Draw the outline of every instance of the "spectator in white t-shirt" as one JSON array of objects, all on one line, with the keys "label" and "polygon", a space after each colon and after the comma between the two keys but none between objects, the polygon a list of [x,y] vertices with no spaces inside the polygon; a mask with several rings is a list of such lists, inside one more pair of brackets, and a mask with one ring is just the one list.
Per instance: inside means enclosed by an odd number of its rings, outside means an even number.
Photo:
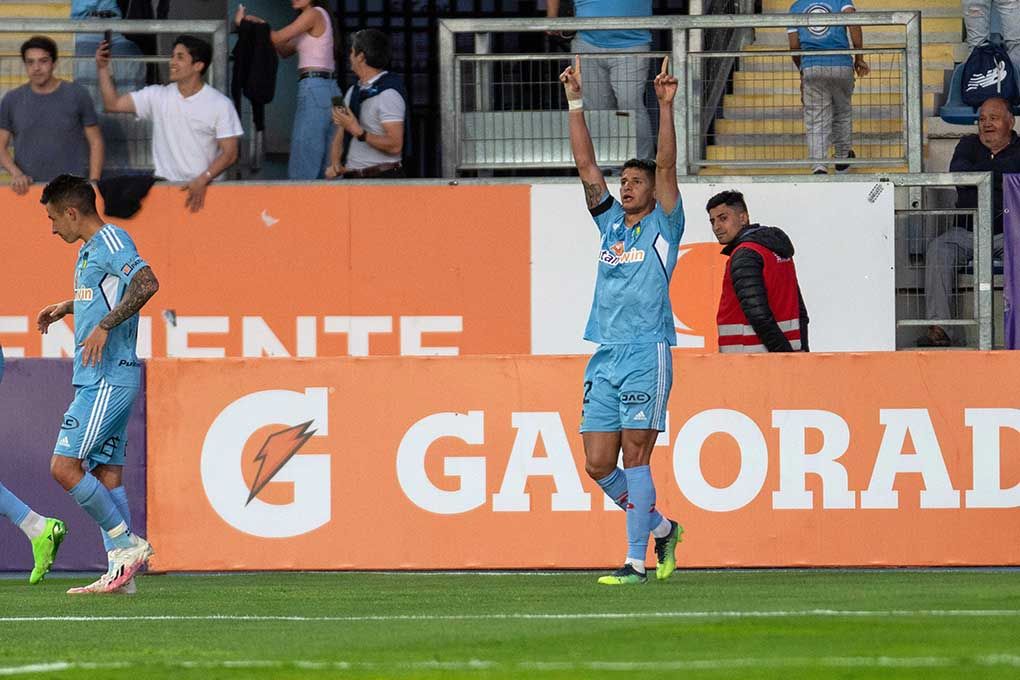
[{"label": "spectator in white t-shirt", "polygon": [[352,70],[359,80],[345,94],[345,107],[333,107],[333,122],[339,127],[331,148],[330,164],[325,173],[326,178],[399,178],[405,176],[402,160],[405,142],[406,94],[402,78],[398,74],[388,71],[391,55],[389,38],[378,29],[365,29],[354,34],[349,57]]},{"label": "spectator in white t-shirt", "polygon": [[239,142],[243,129],[232,102],[222,93],[204,83],[202,78],[212,60],[212,48],[207,42],[188,35],[181,35],[175,39],[170,60],[170,84],[149,86],[137,91],[122,95],[118,93],[109,69],[110,59],[109,47],[104,40],[95,54],[104,107],[107,112],[135,113],[139,119],[151,120],[153,124],[152,150],[156,176],[170,181],[187,183],[182,190],[188,193],[186,204],[194,213],[203,207],[207,186],[237,161]]}]

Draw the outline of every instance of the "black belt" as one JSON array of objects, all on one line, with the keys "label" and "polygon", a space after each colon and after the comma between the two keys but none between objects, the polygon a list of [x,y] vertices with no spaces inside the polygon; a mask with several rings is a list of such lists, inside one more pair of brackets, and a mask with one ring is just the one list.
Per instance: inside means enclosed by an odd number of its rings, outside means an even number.
[{"label": "black belt", "polygon": [[303,72],[299,72],[298,81],[308,78],[334,79],[335,75],[334,71],[305,71]]},{"label": "black belt", "polygon": [[105,10],[101,11],[91,11],[86,15],[90,17],[109,19],[110,18],[119,18],[119,16],[116,12],[109,10]]},{"label": "black belt", "polygon": [[393,162],[367,167],[362,169],[350,170],[346,171],[343,175],[344,178],[351,179],[371,178],[385,175],[401,169],[402,165],[400,162]]}]

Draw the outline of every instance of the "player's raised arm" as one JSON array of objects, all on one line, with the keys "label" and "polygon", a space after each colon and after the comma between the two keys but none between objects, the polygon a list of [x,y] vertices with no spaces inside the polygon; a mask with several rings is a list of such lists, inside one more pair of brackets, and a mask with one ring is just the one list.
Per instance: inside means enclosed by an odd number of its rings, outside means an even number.
[{"label": "player's raised arm", "polygon": [[608,190],[602,172],[597,166],[594,149],[583,111],[581,64],[580,57],[575,55],[574,66],[568,66],[560,76],[560,80],[563,84],[568,102],[569,132],[572,152],[585,192],[586,202],[589,209],[595,208]]},{"label": "player's raised arm", "polygon": [[659,122],[658,145],[656,160],[656,198],[667,215],[671,214],[676,207],[679,194],[676,163],[676,137],[674,119],[674,100],[678,87],[678,79],[668,73],[669,65],[669,56],[663,59],[660,72],[653,81],[659,108]]}]

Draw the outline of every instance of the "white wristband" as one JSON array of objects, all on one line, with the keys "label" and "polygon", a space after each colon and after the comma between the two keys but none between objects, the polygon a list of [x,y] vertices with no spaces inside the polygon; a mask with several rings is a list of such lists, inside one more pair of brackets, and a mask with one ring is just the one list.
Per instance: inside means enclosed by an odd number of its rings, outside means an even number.
[{"label": "white wristband", "polygon": [[568,99],[568,111],[583,110],[583,99]]}]

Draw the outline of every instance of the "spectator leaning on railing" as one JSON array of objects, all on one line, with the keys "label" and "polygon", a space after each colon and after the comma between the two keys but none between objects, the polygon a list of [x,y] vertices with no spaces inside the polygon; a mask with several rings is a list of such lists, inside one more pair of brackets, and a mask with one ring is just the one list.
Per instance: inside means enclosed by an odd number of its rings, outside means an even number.
[{"label": "spectator leaning on railing", "polygon": [[988,41],[991,33],[991,14],[993,10],[998,12],[1001,24],[1001,35],[1015,69],[1020,71],[1020,3],[1016,0],[962,0],[963,17],[966,29],[968,46],[972,49]]},{"label": "spectator leaning on railing", "polygon": [[[822,161],[827,159],[831,140],[837,161],[835,168],[840,173],[849,171],[849,164],[837,163],[839,159],[855,158],[851,140],[853,122],[852,100],[855,84],[855,74],[862,77],[871,72],[862,54],[846,55],[808,55],[791,57],[801,72],[801,90],[809,159],[815,163],[811,171],[816,174],[827,174],[827,167]],[[864,48],[861,26],[843,27],[812,27],[788,28],[789,49],[797,51],[820,50],[848,50],[850,45],[847,39],[848,30],[855,50]],[[790,8],[790,14],[804,14],[852,13],[856,11],[852,0],[796,0]]]},{"label": "spectator leaning on railing", "polygon": [[[329,13],[320,0],[293,0],[292,5],[298,12],[296,19],[281,30],[270,32],[270,38],[278,54],[283,58],[298,54],[298,95],[292,130],[290,153],[288,165],[288,178],[298,180],[322,179],[328,164],[330,143],[336,132],[331,120],[331,100],[341,94],[336,82],[333,26]],[[245,7],[242,3],[235,14],[235,24],[239,25],[243,20],[261,22],[265,20],[253,15],[246,15]]]},{"label": "spectator leaning on railing", "polygon": [[[950,172],[993,172],[993,254],[997,259],[1003,255],[1003,200],[1002,179],[1003,173],[1020,173],[1020,137],[1013,131],[1014,117],[1007,102],[1000,98],[990,98],[979,108],[978,133],[965,136],[958,143],[950,164]],[[930,242],[926,250],[925,275],[926,314],[928,319],[951,319],[950,297],[955,288],[956,270],[972,259],[974,252],[973,226],[969,216],[963,216],[961,223]],[[933,324],[918,341],[918,345],[924,347],[942,347],[961,343],[963,339],[954,326],[948,330]],[[957,188],[957,209],[977,209],[977,188],[961,186]]]},{"label": "spectator leaning on railing", "polygon": [[203,82],[202,78],[212,60],[212,48],[207,42],[188,35],[180,35],[174,41],[169,70],[171,83],[167,85],[154,85],[123,95],[119,94],[109,70],[110,56],[107,44],[103,41],[95,55],[104,107],[109,112],[135,113],[138,118],[153,121],[152,153],[156,176],[171,181],[188,183],[183,189],[188,193],[186,204],[193,212],[202,209],[207,186],[238,159],[238,138],[244,133],[237,113],[229,98]]},{"label": "spectator leaning on railing", "polygon": [[391,57],[390,39],[378,29],[365,29],[354,34],[350,54],[351,69],[359,81],[346,92],[344,106],[333,106],[333,122],[339,127],[331,147],[331,162],[325,174],[329,178],[342,177],[350,179],[369,178],[397,178],[406,177],[402,159],[407,131],[407,112],[406,95],[402,78],[397,74],[388,71]]},{"label": "spectator leaning on railing", "polygon": [[[589,110],[631,110],[636,117],[635,125],[638,159],[651,159],[654,155],[654,144],[648,112],[644,103],[644,95],[648,82],[649,59],[630,56],[610,56],[622,52],[647,52],[651,46],[651,32],[647,30],[600,30],[578,32],[571,45],[572,53],[593,55],[601,58],[582,59],[582,67],[585,73],[585,108]],[[612,17],[648,17],[652,15],[652,0],[574,0],[575,16],[579,18]],[[547,17],[559,17],[561,0],[547,0]]]},{"label": "spectator leaning on railing", "polygon": [[[0,164],[12,175],[12,189],[19,195],[26,193],[33,182],[47,182],[62,174],[72,174],[98,181],[103,168],[104,147],[92,99],[84,88],[77,84],[53,77],[58,55],[56,42],[45,36],[33,36],[21,45],[20,51],[29,81],[7,93],[0,104]],[[7,148],[13,137],[15,155],[13,159]]]}]

